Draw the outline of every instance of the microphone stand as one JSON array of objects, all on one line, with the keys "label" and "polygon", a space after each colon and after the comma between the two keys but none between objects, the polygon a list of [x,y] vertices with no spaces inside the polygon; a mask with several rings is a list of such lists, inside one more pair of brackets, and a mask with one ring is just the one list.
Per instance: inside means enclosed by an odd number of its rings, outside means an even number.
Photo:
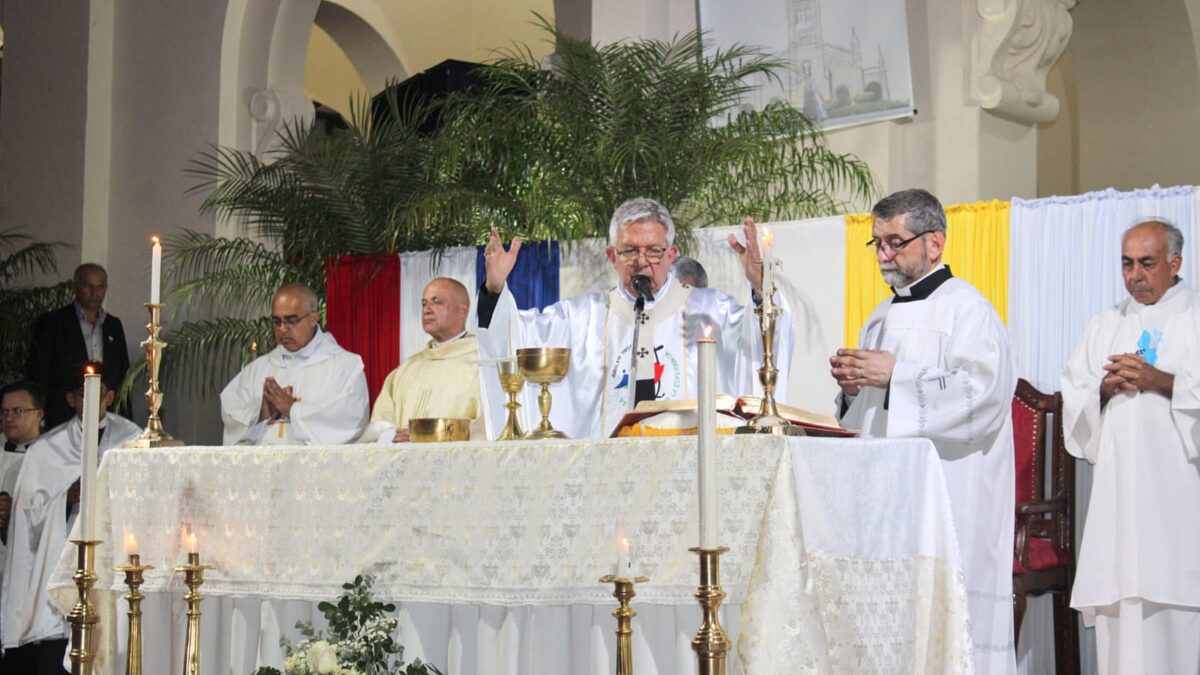
[{"label": "microphone stand", "polygon": [[637,385],[638,381],[637,374],[639,340],[640,328],[646,299],[641,295],[640,291],[634,306],[634,314],[635,312],[630,364],[630,392],[628,410],[633,411],[636,406]]}]

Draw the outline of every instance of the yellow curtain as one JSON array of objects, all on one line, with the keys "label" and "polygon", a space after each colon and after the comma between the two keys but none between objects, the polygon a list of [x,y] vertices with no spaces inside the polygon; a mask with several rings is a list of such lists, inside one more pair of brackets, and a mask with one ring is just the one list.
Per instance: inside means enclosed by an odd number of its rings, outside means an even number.
[{"label": "yellow curtain", "polygon": [[[1007,322],[1009,255],[1009,202],[993,201],[952,205],[946,208],[948,223],[947,242],[942,261],[950,266],[955,276],[963,279],[979,290],[994,306],[1003,321]],[[859,333],[867,318],[877,305],[892,293],[879,273],[874,250],[864,244],[871,239],[872,217],[868,214],[846,215],[846,282],[845,345],[856,348]]]}]

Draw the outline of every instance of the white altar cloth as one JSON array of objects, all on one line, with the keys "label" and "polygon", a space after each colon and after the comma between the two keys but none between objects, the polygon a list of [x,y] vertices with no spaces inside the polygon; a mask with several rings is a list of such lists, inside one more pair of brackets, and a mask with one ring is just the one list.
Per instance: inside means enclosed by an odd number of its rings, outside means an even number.
[{"label": "white altar cloth", "polygon": [[[696,439],[661,439],[267,449],[242,448],[126,449],[107,453],[100,474],[100,530],[106,542],[120,542],[126,527],[137,535],[144,563],[155,564],[144,585],[146,673],[178,670],[183,642],[182,580],[170,570],[184,558],[178,532],[184,522],[198,533],[203,561],[215,566],[204,577],[204,659],[216,672],[251,673],[257,654],[274,650],[274,630],[295,637],[294,620],[318,617],[314,603],[338,596],[342,583],[361,573],[375,575],[375,597],[401,602],[400,629],[408,660],[417,655],[451,673],[611,673],[615,600],[597,578],[613,570],[618,525],[631,542],[634,570],[652,580],[637,587],[636,660],[638,673],[691,673],[696,670],[688,641],[698,625],[695,555],[686,550],[697,542]],[[969,672],[971,668],[965,593],[946,488],[936,453],[930,442],[740,437],[720,440],[721,541],[732,549],[722,559],[722,581],[729,595],[723,618],[745,673]],[[97,553],[103,672],[120,670],[124,652],[124,586],[111,567],[121,562],[120,547],[105,543]],[[73,600],[73,550],[63,554],[51,587],[61,605]]]}]

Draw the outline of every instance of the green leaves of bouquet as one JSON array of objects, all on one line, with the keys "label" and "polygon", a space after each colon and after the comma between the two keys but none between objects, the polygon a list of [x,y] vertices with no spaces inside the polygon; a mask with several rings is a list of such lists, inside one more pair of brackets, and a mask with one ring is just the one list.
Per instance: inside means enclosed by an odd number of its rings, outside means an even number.
[{"label": "green leaves of bouquet", "polygon": [[328,622],[329,637],[315,630],[310,622],[298,622],[296,626],[303,639],[293,646],[286,638],[280,642],[286,653],[284,674],[273,668],[260,668],[253,675],[442,675],[437,668],[418,659],[406,665],[403,661],[403,647],[393,638],[398,621],[391,616],[397,608],[394,604],[374,601],[371,589],[374,577],[358,575],[352,583],[343,584],[344,593],[336,603],[322,602],[317,606]]}]

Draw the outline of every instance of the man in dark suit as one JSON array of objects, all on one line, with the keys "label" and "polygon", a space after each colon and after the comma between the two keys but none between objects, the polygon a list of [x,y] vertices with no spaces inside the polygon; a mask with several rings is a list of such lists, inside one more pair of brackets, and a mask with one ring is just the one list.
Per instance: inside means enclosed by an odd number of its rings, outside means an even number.
[{"label": "man in dark suit", "polygon": [[[69,384],[88,361],[103,361],[103,381],[112,392],[118,389],[129,368],[129,358],[122,324],[118,318],[105,312],[103,305],[107,289],[107,274],[102,266],[85,262],[74,271],[75,301],[69,305],[42,315],[36,323],[26,371],[27,378],[41,385],[45,393],[45,419],[47,428],[52,428],[71,418],[74,414],[66,399]],[[128,418],[128,401],[123,410],[114,411]]]}]

